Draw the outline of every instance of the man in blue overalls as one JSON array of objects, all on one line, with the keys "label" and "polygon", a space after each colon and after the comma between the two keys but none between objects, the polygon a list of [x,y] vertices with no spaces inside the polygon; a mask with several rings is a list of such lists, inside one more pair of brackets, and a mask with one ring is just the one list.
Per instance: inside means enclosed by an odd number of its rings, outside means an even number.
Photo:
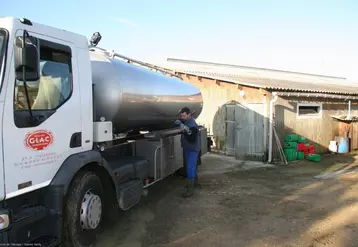
[{"label": "man in blue overalls", "polygon": [[181,144],[183,148],[184,154],[184,158],[186,163],[187,179],[186,191],[183,194],[184,197],[191,197],[194,193],[195,182],[196,174],[196,170],[198,155],[200,151],[200,139],[198,126],[195,120],[191,115],[189,107],[184,107],[180,112],[180,121],[178,120],[174,123],[181,127],[183,131],[181,138]]}]

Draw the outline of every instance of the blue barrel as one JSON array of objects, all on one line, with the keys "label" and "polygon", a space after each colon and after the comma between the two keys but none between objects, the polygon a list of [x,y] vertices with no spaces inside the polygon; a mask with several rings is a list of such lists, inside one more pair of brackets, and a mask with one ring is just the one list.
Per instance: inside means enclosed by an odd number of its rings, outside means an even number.
[{"label": "blue barrel", "polygon": [[338,140],[338,153],[348,153],[349,151],[349,138],[347,137],[339,137]]}]

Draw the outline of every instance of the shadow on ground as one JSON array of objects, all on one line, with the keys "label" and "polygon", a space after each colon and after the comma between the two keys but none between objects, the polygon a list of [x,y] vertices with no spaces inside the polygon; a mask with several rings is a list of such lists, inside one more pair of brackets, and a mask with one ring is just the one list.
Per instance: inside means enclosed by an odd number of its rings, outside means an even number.
[{"label": "shadow on ground", "polygon": [[[358,220],[356,216],[358,211],[358,175],[352,171],[356,168],[357,152],[349,155],[324,155],[321,163],[314,163],[307,161],[292,163],[288,166],[267,167],[258,162],[251,163],[238,161],[225,157],[209,154],[203,157],[203,164],[200,168],[200,180],[202,185],[193,198],[184,199],[179,196],[184,182],[178,178],[171,177],[152,187],[148,196],[137,206],[131,210],[122,214],[117,225],[112,226],[101,235],[97,246],[107,247],[112,246],[198,246],[250,246],[254,247],[273,246],[356,246],[358,242]],[[342,170],[352,173],[340,174],[322,179],[315,178],[316,175],[336,172]],[[247,169],[251,167],[258,169]]]}]

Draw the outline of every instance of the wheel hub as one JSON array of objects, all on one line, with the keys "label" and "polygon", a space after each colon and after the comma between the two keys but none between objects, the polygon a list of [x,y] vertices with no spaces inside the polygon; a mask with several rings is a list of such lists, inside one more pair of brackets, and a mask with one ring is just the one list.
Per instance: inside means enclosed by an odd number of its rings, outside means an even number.
[{"label": "wheel hub", "polygon": [[102,207],[101,201],[100,197],[88,191],[84,196],[81,207],[80,214],[80,222],[82,229],[91,230],[95,229],[99,224],[101,219]]}]

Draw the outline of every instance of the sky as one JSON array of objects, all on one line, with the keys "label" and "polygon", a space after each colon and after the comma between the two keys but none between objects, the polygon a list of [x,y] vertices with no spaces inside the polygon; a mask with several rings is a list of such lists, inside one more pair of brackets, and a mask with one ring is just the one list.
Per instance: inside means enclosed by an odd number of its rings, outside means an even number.
[{"label": "sky", "polygon": [[30,20],[81,34],[89,38],[95,32],[100,32],[102,36],[99,46],[133,58],[164,66],[167,58],[179,58],[241,65],[345,77],[358,82],[358,14],[358,1],[350,0],[235,0],[170,0],[124,0],[103,0],[99,1],[69,0],[54,1],[46,0],[0,0],[0,16],[26,17]]}]

